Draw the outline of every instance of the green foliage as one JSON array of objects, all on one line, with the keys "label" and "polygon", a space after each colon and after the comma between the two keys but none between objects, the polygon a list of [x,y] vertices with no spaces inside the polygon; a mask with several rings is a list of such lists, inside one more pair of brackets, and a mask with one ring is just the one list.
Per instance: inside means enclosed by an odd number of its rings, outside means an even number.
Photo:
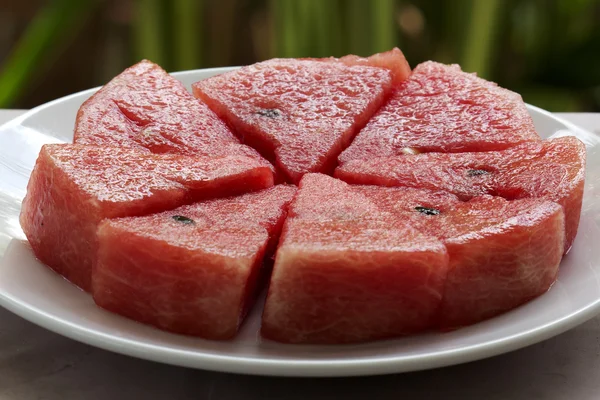
[{"label": "green foliage", "polygon": [[471,10],[464,43],[462,51],[463,53],[461,65],[464,71],[476,72],[483,78],[491,78],[490,65],[493,60],[495,38],[502,10],[502,0],[471,0]]},{"label": "green foliage", "polygon": [[[164,4],[162,0],[137,0],[137,6],[134,15],[133,25],[134,35],[134,52],[136,60],[144,59],[148,59],[166,68],[167,52],[165,44],[167,31],[166,26],[168,23],[166,18],[164,18],[165,10]],[[179,6],[180,2],[173,2]]]},{"label": "green foliage", "polygon": [[[600,110],[600,24],[596,23],[600,12],[600,0],[235,0],[131,0],[133,7],[131,24],[132,44],[129,52],[131,60],[121,62],[126,65],[146,57],[170,70],[192,69],[207,66],[253,62],[266,57],[316,57],[339,56],[350,53],[365,56],[397,46],[403,50],[412,66],[427,59],[448,63],[460,63],[463,68],[523,94],[525,99],[553,110]],[[42,57],[55,53],[70,40],[94,4],[92,0],[54,0],[36,16],[0,70],[0,107],[10,106],[27,88],[27,84]]]},{"label": "green foliage", "polygon": [[184,70],[196,68],[201,62],[202,44],[202,36],[197,28],[199,25],[198,21],[202,19],[203,11],[202,3],[196,0],[172,0],[173,9],[174,13],[173,18],[178,23],[172,24],[173,34],[173,45],[174,53],[173,58],[175,70]]},{"label": "green foliage", "polygon": [[21,93],[25,91],[29,81],[33,78],[33,73],[43,65],[42,60],[48,63],[48,57],[53,49],[56,55],[61,51],[82,25],[86,16],[95,5],[95,1],[65,0],[56,0],[51,2],[36,15],[19,41],[14,47],[0,69],[0,108],[5,108],[11,106]]},{"label": "green foliage", "polygon": [[271,0],[268,5],[275,22],[275,27],[272,39],[275,43],[275,57],[317,57],[340,56],[349,53],[365,56],[375,52],[384,51],[398,45],[398,31],[395,21],[396,0]]}]

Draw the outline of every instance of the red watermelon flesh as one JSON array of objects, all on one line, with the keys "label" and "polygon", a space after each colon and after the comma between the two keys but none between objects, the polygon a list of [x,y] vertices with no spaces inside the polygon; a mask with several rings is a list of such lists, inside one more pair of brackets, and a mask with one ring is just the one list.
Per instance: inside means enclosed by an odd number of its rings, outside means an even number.
[{"label": "red watermelon flesh", "polygon": [[577,233],[584,189],[586,152],[584,144],[575,137],[561,137],[539,142],[529,142],[506,150],[493,152],[443,154],[445,153],[432,153],[351,161],[338,168],[335,176],[347,182],[357,184],[371,184],[387,186],[404,186],[447,191],[455,194],[464,200],[483,194],[500,196],[510,200],[522,198],[545,198],[562,205],[565,213],[565,252],[570,248]]},{"label": "red watermelon flesh", "polygon": [[96,248],[96,228],[101,219],[150,213],[172,208],[202,198],[227,195],[270,187],[273,183],[272,171],[258,158],[242,156],[205,157],[188,157],[177,155],[155,155],[124,148],[60,144],[43,146],[30,179],[20,218],[23,229],[37,257],[43,262],[72,282],[89,292],[91,283],[91,270]]},{"label": "red watermelon flesh", "polygon": [[375,54],[365,58],[354,55],[346,55],[338,60],[348,65],[358,65],[380,67],[391,71],[394,85],[396,86],[403,82],[410,75],[411,71],[410,67],[401,50],[397,48],[393,48],[392,50],[385,52]]},{"label": "red watermelon flesh", "polygon": [[107,146],[125,146],[155,153],[171,153],[187,155],[212,156],[244,156],[262,159],[254,149],[241,144],[225,124],[203,103],[194,98],[179,81],[172,77],[157,65],[149,61],[145,60],[127,69],[108,83],[83,104],[78,112],[74,135],[74,142],[80,144]]},{"label": "red watermelon flesh", "polygon": [[383,209],[395,214],[425,234],[438,237],[446,246],[449,256],[449,264],[438,325],[442,329],[454,328],[478,322],[514,308],[546,292],[555,280],[564,248],[564,214],[558,204],[542,199],[525,199],[509,201],[499,197],[481,196],[464,203],[448,193],[409,188],[385,188],[373,186],[358,186],[354,189],[365,195]]},{"label": "red watermelon flesh", "polygon": [[425,152],[452,152],[485,151],[504,149],[526,141],[535,141],[540,139],[520,95],[500,87],[493,83],[464,72],[456,65],[445,65],[429,61],[418,65],[407,80],[396,90],[390,99],[358,134],[352,144],[339,158],[341,164],[356,159],[368,160],[375,157],[402,155],[409,149]]},{"label": "red watermelon flesh", "polygon": [[[367,58],[350,57],[343,59],[274,59],[249,66],[195,83],[192,88],[195,96],[203,100],[243,138],[244,142],[256,148],[282,171],[289,181],[297,183],[305,172],[332,172],[335,167],[337,156],[351,141],[355,134],[379,108],[392,90],[393,81],[405,79],[410,70],[401,52],[397,50]],[[386,68],[394,68],[393,72]]]},{"label": "red watermelon flesh", "polygon": [[442,243],[435,238],[418,232],[394,214],[380,210],[377,205],[345,183],[322,174],[306,174],[303,178],[285,224],[276,257],[263,316],[262,335],[269,339],[290,343],[338,343],[357,342],[390,337],[421,331],[432,326],[441,300],[448,263],[448,255]]},{"label": "red watermelon flesh", "polygon": [[239,196],[196,203],[153,215],[105,220],[98,229],[99,244],[98,261],[93,272],[93,297],[99,306],[140,322],[153,325],[165,330],[212,339],[227,339],[234,336],[255,296],[257,279],[266,251],[275,243],[286,213],[286,208],[296,189],[292,186],[279,185],[266,190]]},{"label": "red watermelon flesh", "polygon": [[[546,292],[555,280],[564,249],[564,216],[562,208],[558,204],[540,199],[528,199],[509,201],[496,197],[491,199],[477,198],[456,209],[450,218],[432,225],[431,232],[444,232],[440,236],[450,256],[449,272],[446,281],[439,325],[443,328],[455,328],[489,318],[516,307]],[[481,224],[483,218],[489,219]]]}]

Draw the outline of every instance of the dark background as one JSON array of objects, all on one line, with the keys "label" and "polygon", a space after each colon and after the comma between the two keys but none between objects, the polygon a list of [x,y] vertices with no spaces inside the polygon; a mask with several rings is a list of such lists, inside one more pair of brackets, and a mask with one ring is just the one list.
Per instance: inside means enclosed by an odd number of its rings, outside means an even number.
[{"label": "dark background", "polygon": [[600,0],[241,0],[0,0],[0,108],[29,108],[70,93],[102,84],[128,66],[145,57],[156,62],[169,71],[246,64],[274,57],[337,56],[352,53],[364,56],[396,46],[401,48],[412,66],[429,59],[447,63],[459,63],[463,68],[521,93],[526,101],[553,111],[600,111]]}]

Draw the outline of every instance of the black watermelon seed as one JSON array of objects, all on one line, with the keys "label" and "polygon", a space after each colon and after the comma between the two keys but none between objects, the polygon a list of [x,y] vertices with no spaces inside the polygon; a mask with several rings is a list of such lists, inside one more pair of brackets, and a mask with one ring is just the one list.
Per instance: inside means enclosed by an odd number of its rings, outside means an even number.
[{"label": "black watermelon seed", "polygon": [[265,117],[272,118],[276,118],[280,116],[282,114],[280,110],[276,109],[262,109],[256,112],[258,114]]},{"label": "black watermelon seed", "polygon": [[195,221],[187,217],[179,215],[176,215],[172,216],[173,220],[185,224],[195,224]]},{"label": "black watermelon seed", "polygon": [[478,169],[472,169],[467,171],[467,176],[472,177],[489,174],[489,171]]},{"label": "black watermelon seed", "polygon": [[418,206],[414,209],[421,213],[427,215],[438,215],[440,214],[440,210],[434,208],[430,208],[419,206]]}]

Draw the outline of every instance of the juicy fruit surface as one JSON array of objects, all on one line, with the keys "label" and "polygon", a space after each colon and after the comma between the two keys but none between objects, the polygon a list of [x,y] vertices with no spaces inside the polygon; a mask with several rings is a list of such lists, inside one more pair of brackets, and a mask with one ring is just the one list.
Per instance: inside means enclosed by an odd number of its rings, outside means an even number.
[{"label": "juicy fruit surface", "polygon": [[391,188],[372,186],[351,186],[324,175],[307,174],[303,179],[286,221],[277,255],[263,317],[262,336],[282,342],[299,343],[334,343],[357,342],[401,335],[433,328],[450,329],[477,322],[514,308],[547,291],[556,278],[564,244],[564,215],[558,204],[542,199],[507,200],[485,195],[465,203],[450,193],[411,188]]},{"label": "juicy fruit surface", "polygon": [[350,147],[340,155],[340,164],[356,159],[368,160],[374,157],[401,155],[408,148],[423,152],[449,152],[486,151],[503,149],[526,141],[539,140],[532,121],[519,94],[499,87],[493,83],[461,71],[457,65],[445,65],[433,62],[425,62],[416,67],[409,78],[396,90],[390,99],[358,134]]},{"label": "juicy fruit surface", "polygon": [[124,146],[154,153],[170,153],[199,156],[244,156],[262,159],[255,150],[240,143],[224,123],[204,104],[193,97],[178,80],[172,77],[156,64],[144,60],[129,68],[109,82],[82,105],[78,112],[74,135],[74,142],[80,144],[107,146]]},{"label": "juicy fruit surface", "polygon": [[529,142],[503,151],[474,153],[456,153],[452,154],[434,153],[350,161],[337,169],[335,176],[349,183],[415,187],[446,191],[455,194],[464,200],[480,195],[487,194],[500,196],[510,200],[522,198],[546,198],[562,205],[565,213],[565,252],[571,247],[578,228],[583,195],[585,175],[585,147],[581,141],[574,137],[561,137],[539,142]]},{"label": "juicy fruit surface", "polygon": [[[233,338],[275,260],[263,315],[262,336],[286,343],[349,343],[395,337],[436,328],[447,330],[475,323],[512,309],[546,292],[555,280],[562,255],[568,251],[577,231],[584,187],[585,146],[574,137],[540,141],[520,96],[452,66],[426,61],[412,72],[400,49],[363,58],[351,55],[340,58],[269,60],[193,84],[195,97],[157,65],[143,60],[116,77],[82,105],[77,116],[74,145],[45,145],[40,152],[22,208],[21,223],[37,258],[92,295],[99,307],[164,330],[212,339]],[[285,185],[273,186],[275,180],[299,183],[299,189]],[[311,172],[333,174],[342,180]]]},{"label": "juicy fruit surface", "polygon": [[[193,89],[195,95],[204,101],[242,136],[245,142],[256,148],[279,168],[290,181],[298,182],[303,174],[309,172],[331,172],[335,166],[337,156],[350,142],[355,134],[379,108],[392,88],[393,80],[405,79],[410,69],[399,50],[386,56],[381,54],[376,62],[356,57],[339,60],[335,59],[275,59],[249,66],[195,83]],[[378,67],[385,65],[398,68],[392,73],[389,69]]]},{"label": "juicy fruit surface", "polygon": [[[390,70],[393,78],[393,84],[396,86],[403,82],[410,74],[411,70],[408,63],[400,49],[395,48],[389,51],[372,55],[366,58],[354,55],[347,55],[339,59],[340,62],[349,65],[359,65],[379,67]],[[331,59],[334,61],[337,59]]]},{"label": "juicy fruit surface", "polygon": [[[450,256],[449,272],[447,277],[440,314],[439,326],[443,328],[455,328],[481,321],[512,309],[546,292],[555,281],[564,249],[564,215],[560,205],[551,202],[527,199],[510,202],[496,198],[494,204],[490,201],[470,201],[467,206],[458,207],[453,216],[438,225],[444,224],[443,240]],[[501,215],[504,219],[474,231],[469,222],[481,215],[488,218],[491,213],[496,213],[494,217]]]},{"label": "juicy fruit surface", "polygon": [[98,261],[93,273],[93,296],[98,305],[121,315],[174,332],[214,339],[227,339],[234,335],[254,297],[256,284],[265,254],[277,239],[289,203],[296,189],[292,186],[279,185],[259,192],[187,205],[174,210],[148,216],[106,220],[100,225]]},{"label": "juicy fruit surface", "polygon": [[445,249],[437,239],[420,233],[392,214],[381,210],[364,196],[355,192],[345,183],[320,174],[307,174],[301,181],[298,193],[289,211],[278,250],[263,316],[262,333],[267,338],[289,343],[343,343],[385,338],[420,331],[433,325],[436,312],[441,300],[448,259]]},{"label": "juicy fruit surface", "polygon": [[[449,255],[449,263],[442,303],[437,324],[439,328],[447,329],[463,326],[489,318],[518,306],[547,291],[555,280],[563,251],[564,217],[561,207],[555,203],[541,199],[527,199],[508,201],[499,197],[481,196],[464,203],[450,193],[411,188],[389,188],[370,186],[356,186],[355,190],[365,195],[383,209],[399,216],[423,233],[439,238],[445,245]],[[424,213],[422,209],[438,211]]]},{"label": "juicy fruit surface", "polygon": [[265,188],[273,185],[272,171],[260,160],[242,156],[208,157],[188,157],[176,155],[155,155],[124,148],[60,144],[43,146],[28,185],[28,192],[23,204],[21,214],[21,224],[37,257],[72,282],[86,290],[90,290],[91,269],[96,247],[95,233],[97,224],[104,218],[109,218],[150,213],[172,208],[193,200],[222,195],[227,195]]}]

